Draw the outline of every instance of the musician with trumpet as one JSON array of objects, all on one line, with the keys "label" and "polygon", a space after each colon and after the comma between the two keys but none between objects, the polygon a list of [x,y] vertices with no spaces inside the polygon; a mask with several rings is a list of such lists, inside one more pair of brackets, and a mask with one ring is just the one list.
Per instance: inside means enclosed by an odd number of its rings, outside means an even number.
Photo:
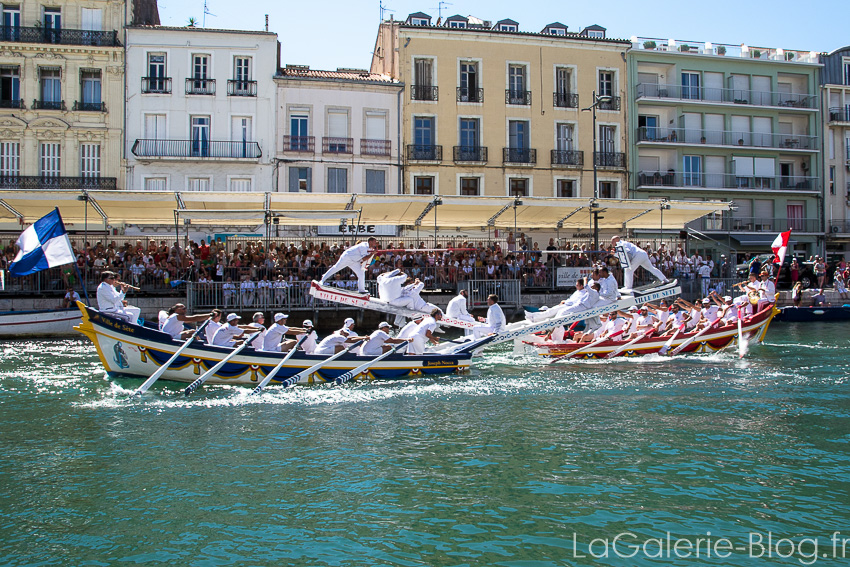
[{"label": "musician with trumpet", "polygon": [[110,271],[104,271],[101,275],[102,280],[97,289],[97,295],[98,309],[102,312],[127,321],[132,324],[137,324],[139,316],[141,311],[139,307],[132,306],[125,300],[126,292],[130,289],[140,290],[139,288],[123,282],[117,281],[115,272]]},{"label": "musician with trumpet", "polygon": [[750,273],[748,281],[734,284],[733,288],[741,289],[743,295],[736,297],[733,302],[735,306],[742,307],[743,315],[748,316],[754,313],[761,297],[759,290],[760,286],[755,273]]}]

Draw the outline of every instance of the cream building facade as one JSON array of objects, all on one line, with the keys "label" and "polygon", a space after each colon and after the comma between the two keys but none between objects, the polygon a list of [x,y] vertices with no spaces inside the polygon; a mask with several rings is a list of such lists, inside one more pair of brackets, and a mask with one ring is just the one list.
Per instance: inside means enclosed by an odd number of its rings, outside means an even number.
[{"label": "cream building facade", "polygon": [[[432,25],[429,15],[417,11],[404,22],[389,20],[379,26],[371,67],[373,73],[386,74],[404,83],[401,133],[403,148],[402,192],[412,194],[560,197],[594,197],[593,174],[595,161],[601,198],[626,196],[626,53],[629,41],[606,39],[604,28],[595,25],[573,34],[561,23],[550,24],[539,33],[520,32],[518,22],[506,18],[495,23],[453,15],[441,26]],[[594,95],[603,97],[596,105],[596,145],[594,149],[594,113],[581,111],[594,105]]]},{"label": "cream building facade", "polygon": [[[122,189],[121,154],[123,125],[124,53],[122,38],[124,23],[134,18],[134,8],[120,1],[102,0],[40,2],[28,0],[2,4],[3,26],[0,30],[0,189]],[[157,18],[155,4],[147,16]]]},{"label": "cream building facade", "polygon": [[823,153],[825,185],[824,196],[826,239],[826,248],[828,253],[843,255],[846,259],[850,259],[850,45],[821,56],[822,69],[821,74],[821,90],[823,115],[824,149]]}]

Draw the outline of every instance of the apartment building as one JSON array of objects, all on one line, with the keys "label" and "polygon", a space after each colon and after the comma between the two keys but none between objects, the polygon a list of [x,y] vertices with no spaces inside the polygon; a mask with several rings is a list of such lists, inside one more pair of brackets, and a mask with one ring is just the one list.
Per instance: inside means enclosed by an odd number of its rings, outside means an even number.
[{"label": "apartment building", "polygon": [[0,189],[18,190],[45,189],[115,189],[123,186],[121,171],[121,139],[123,128],[124,51],[121,38],[126,16],[142,14],[147,18],[158,19],[155,2],[137,2],[133,10],[125,12],[125,3],[103,0],[80,2],[57,0],[47,3],[30,0],[2,4],[3,25],[0,29]]},{"label": "apartment building", "polygon": [[399,109],[404,86],[387,76],[356,69],[339,69],[335,71],[313,70],[306,66],[288,65],[276,74],[277,96],[277,191],[290,192],[398,194],[400,185]]},{"label": "apartment building", "polygon": [[270,191],[273,185],[276,93],[274,75],[279,63],[279,44],[275,33],[263,32],[156,26],[130,26],[127,31],[126,154],[127,189],[145,191],[232,191],[239,192]]},{"label": "apartment building", "polygon": [[380,24],[370,71],[388,75],[406,84],[402,103],[403,193],[481,196],[594,197],[594,168],[598,174],[598,197],[617,198],[626,195],[626,53],[630,42],[606,38],[605,28],[593,25],[575,34],[558,21],[535,33],[521,31],[519,22],[506,18],[495,23],[471,17],[451,16],[440,25],[432,25],[430,16],[418,11],[402,22],[391,19]]},{"label": "apartment building", "polygon": [[823,153],[825,186],[824,199],[827,252],[842,254],[850,260],[850,196],[850,46],[822,55],[820,60],[823,66],[821,73],[821,96],[824,139]]},{"label": "apartment building", "polygon": [[765,252],[777,233],[792,227],[792,250],[804,256],[820,250],[823,232],[820,199],[822,194],[820,154],[821,146],[817,54],[799,51],[634,37],[628,60],[629,106],[631,197],[642,199],[725,200],[734,202],[729,211],[719,216],[705,218],[689,225],[692,249],[714,252]]}]

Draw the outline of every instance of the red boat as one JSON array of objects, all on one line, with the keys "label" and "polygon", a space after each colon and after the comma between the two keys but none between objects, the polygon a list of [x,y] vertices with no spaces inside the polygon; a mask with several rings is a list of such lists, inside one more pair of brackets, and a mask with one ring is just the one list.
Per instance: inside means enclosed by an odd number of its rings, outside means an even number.
[{"label": "red boat", "polygon": [[[686,345],[676,354],[691,353],[716,352],[737,341],[739,333],[737,323],[713,328],[694,338],[695,332],[679,334],[667,348],[666,353],[671,355],[679,346]],[[526,343],[534,347],[540,356],[551,357],[562,356],[567,359],[573,351],[576,359],[591,359],[604,358],[629,342],[615,339],[601,342],[589,347],[590,343],[561,342],[543,341],[526,341]],[[746,342],[762,342],[771,321],[779,311],[774,305],[769,305],[750,317],[743,319],[741,332]],[[626,356],[631,357],[659,353],[670,340],[670,336],[652,336],[638,340],[613,356]]]}]

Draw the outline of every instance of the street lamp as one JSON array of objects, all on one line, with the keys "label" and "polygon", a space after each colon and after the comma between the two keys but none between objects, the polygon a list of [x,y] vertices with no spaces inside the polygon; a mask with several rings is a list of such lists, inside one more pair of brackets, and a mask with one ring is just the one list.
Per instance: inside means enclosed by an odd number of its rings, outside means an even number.
[{"label": "street lamp", "polygon": [[661,245],[663,245],[663,210],[670,210],[671,206],[667,198],[663,198],[660,203],[660,233]]},{"label": "street lamp", "polygon": [[[594,201],[599,198],[599,194],[597,174],[597,140],[596,109],[600,104],[612,102],[613,96],[607,95],[597,96],[595,89],[592,93],[593,103],[590,107],[582,109],[582,111],[591,111],[592,115],[593,125],[592,129],[593,133],[593,195]],[[593,211],[594,217],[594,249],[598,251],[598,226],[597,211]]]}]

